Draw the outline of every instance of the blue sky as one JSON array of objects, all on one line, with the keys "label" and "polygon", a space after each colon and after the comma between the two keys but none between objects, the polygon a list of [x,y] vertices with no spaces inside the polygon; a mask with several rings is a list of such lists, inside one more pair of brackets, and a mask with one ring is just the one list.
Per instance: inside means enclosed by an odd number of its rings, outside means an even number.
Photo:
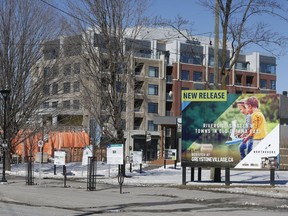
[{"label": "blue sky", "polygon": [[[199,34],[204,36],[213,37],[214,23],[214,15],[206,8],[198,4],[198,0],[151,0],[149,11],[150,14],[155,16],[156,14],[160,15],[165,18],[173,18],[179,15],[192,22],[192,30],[195,35]],[[278,93],[282,94],[283,90],[287,91],[288,87],[287,83],[288,79],[286,73],[288,66],[288,55],[284,55],[277,59],[277,83],[276,88]],[[284,33],[288,27],[288,23],[281,22],[271,19],[271,17],[268,18],[262,17],[269,23]],[[258,50],[252,50],[255,51],[260,51]],[[262,53],[267,53],[266,51]],[[274,23],[277,22],[277,25]]]}]

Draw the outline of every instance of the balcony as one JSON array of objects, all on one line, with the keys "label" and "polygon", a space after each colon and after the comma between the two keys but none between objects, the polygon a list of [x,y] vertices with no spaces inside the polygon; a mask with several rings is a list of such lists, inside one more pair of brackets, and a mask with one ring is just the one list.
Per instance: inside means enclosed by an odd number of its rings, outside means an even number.
[{"label": "balcony", "polygon": [[138,108],[134,108],[134,117],[137,118],[143,118],[144,117],[144,113],[142,109]]},{"label": "balcony", "polygon": [[165,111],[165,116],[174,116],[173,113],[174,115],[173,111]]}]

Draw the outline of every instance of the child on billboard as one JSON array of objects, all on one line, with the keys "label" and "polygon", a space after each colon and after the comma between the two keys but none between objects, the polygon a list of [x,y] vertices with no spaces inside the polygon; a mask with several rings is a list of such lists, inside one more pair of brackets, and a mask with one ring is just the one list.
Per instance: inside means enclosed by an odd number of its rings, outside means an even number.
[{"label": "child on billboard", "polygon": [[253,96],[250,96],[245,102],[245,107],[247,110],[247,111],[249,115],[250,113],[252,122],[251,129],[248,135],[244,138],[243,142],[247,142],[250,138],[253,138],[253,148],[254,148],[264,139],[268,132],[267,131],[267,127],[265,118],[262,112],[260,111],[259,106],[259,102],[257,98]]}]

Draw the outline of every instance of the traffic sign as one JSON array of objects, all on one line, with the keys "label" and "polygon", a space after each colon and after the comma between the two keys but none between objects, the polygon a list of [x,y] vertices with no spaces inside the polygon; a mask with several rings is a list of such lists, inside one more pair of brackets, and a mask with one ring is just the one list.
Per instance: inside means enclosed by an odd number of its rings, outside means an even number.
[{"label": "traffic sign", "polygon": [[43,140],[39,140],[38,143],[38,147],[43,147],[43,143],[44,144]]}]

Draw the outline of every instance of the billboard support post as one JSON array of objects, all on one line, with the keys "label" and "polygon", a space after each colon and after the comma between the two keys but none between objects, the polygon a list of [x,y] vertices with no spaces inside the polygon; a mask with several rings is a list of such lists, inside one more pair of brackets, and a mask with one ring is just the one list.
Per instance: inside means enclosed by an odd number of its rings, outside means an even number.
[{"label": "billboard support post", "polygon": [[214,171],[214,179],[213,177],[214,181],[215,182],[221,182],[221,168],[215,168]]},{"label": "billboard support post", "polygon": [[271,186],[275,186],[275,170],[276,169],[272,168],[270,170],[270,184]]},{"label": "billboard support post", "polygon": [[202,178],[202,168],[200,167],[198,167],[198,181],[201,181],[202,180],[201,176]]},{"label": "billboard support post", "polygon": [[186,185],[186,166],[183,166],[182,169],[182,185]]},{"label": "billboard support post", "polygon": [[194,167],[191,167],[191,176],[190,181],[193,182],[194,180]]},{"label": "billboard support post", "polygon": [[64,188],[68,187],[67,186],[66,181],[67,183],[67,172],[66,165],[63,165],[63,169],[64,181]]},{"label": "billboard support post", "polygon": [[230,184],[230,168],[225,168],[225,185],[229,186]]}]

